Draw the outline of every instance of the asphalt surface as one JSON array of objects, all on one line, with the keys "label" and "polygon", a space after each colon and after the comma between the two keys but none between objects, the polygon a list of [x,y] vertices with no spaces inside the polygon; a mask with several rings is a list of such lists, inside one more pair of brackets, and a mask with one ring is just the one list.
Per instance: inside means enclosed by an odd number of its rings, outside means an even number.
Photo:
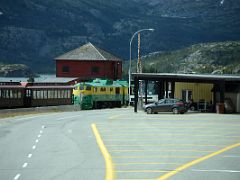
[{"label": "asphalt surface", "polygon": [[[240,115],[226,115],[198,113],[187,113],[183,115],[175,115],[167,113],[148,115],[143,112],[134,113],[132,108],[123,108],[119,109],[113,109],[52,113],[24,116],[4,119],[0,119],[0,179],[3,180],[69,180],[98,180],[105,179],[110,170],[106,168],[106,152],[102,151],[104,146],[111,157],[110,165],[116,179],[175,179],[179,180],[188,179],[240,179]],[[99,145],[99,141],[92,129],[92,124],[94,124],[104,145]]]}]

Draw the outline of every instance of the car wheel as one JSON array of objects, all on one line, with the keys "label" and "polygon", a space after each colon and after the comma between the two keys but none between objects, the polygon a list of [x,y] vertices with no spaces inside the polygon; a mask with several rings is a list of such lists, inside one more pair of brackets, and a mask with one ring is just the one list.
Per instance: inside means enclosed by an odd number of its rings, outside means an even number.
[{"label": "car wheel", "polygon": [[178,114],[179,112],[177,108],[173,108],[173,110],[172,108],[173,114]]},{"label": "car wheel", "polygon": [[190,108],[191,111],[194,111],[195,109],[194,105],[193,107],[192,105]]},{"label": "car wheel", "polygon": [[152,114],[152,108],[148,108],[146,109],[147,113],[148,114]]}]

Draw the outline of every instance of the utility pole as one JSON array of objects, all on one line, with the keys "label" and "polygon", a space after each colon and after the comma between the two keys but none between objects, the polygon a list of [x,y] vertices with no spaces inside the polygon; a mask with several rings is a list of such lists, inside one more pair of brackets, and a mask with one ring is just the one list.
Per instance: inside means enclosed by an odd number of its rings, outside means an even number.
[{"label": "utility pole", "polygon": [[[141,40],[141,35],[139,31],[138,36],[138,56],[137,69],[137,73],[142,73],[142,65],[140,52]],[[139,81],[139,97],[140,107],[143,107],[143,97],[142,88],[143,90],[142,85],[142,81]]]}]

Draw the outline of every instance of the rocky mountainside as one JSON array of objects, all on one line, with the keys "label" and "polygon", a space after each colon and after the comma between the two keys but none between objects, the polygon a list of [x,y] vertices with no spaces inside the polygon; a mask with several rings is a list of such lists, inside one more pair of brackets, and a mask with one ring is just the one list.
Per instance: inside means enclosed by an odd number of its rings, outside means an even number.
[{"label": "rocky mountainside", "polygon": [[[53,72],[55,68],[55,63],[53,58],[72,49],[76,48],[90,41],[94,44],[116,55],[123,59],[128,59],[129,55],[129,41],[133,33],[138,30],[144,28],[154,28],[155,32],[146,32],[142,33],[141,44],[141,53],[146,54],[150,52],[176,50],[194,44],[207,42],[240,40],[240,4],[239,0],[132,0],[63,0],[59,1],[53,0],[0,0],[0,59],[5,63],[19,63],[27,65],[37,72]],[[133,42],[133,58],[136,57],[136,37]]]},{"label": "rocky mountainside", "polygon": [[30,77],[34,76],[34,75],[31,69],[25,65],[23,64],[0,64],[0,77]]},{"label": "rocky mountainside", "polygon": [[[186,48],[175,51],[166,52],[162,52],[152,53],[142,58],[142,62],[143,72],[148,73],[150,72],[153,73],[206,73],[211,74],[209,73],[216,74],[240,74],[240,41],[229,41],[227,42],[207,43],[203,43],[190,46]],[[136,63],[133,63],[133,72],[136,72]],[[128,65],[126,62],[125,66],[127,67]],[[127,73],[125,71],[125,76]]]}]

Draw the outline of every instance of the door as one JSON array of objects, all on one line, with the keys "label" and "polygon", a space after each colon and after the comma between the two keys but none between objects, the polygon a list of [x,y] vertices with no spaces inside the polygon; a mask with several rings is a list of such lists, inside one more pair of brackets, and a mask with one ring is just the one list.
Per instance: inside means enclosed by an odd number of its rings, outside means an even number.
[{"label": "door", "polygon": [[186,102],[188,102],[192,100],[192,90],[182,90],[182,100]]},{"label": "door", "polygon": [[31,107],[32,94],[32,90],[28,89],[25,90],[24,102],[24,106],[27,107]]},{"label": "door", "polygon": [[161,99],[163,100],[158,101],[156,107],[157,112],[166,112],[167,108],[166,100],[165,99]]}]

